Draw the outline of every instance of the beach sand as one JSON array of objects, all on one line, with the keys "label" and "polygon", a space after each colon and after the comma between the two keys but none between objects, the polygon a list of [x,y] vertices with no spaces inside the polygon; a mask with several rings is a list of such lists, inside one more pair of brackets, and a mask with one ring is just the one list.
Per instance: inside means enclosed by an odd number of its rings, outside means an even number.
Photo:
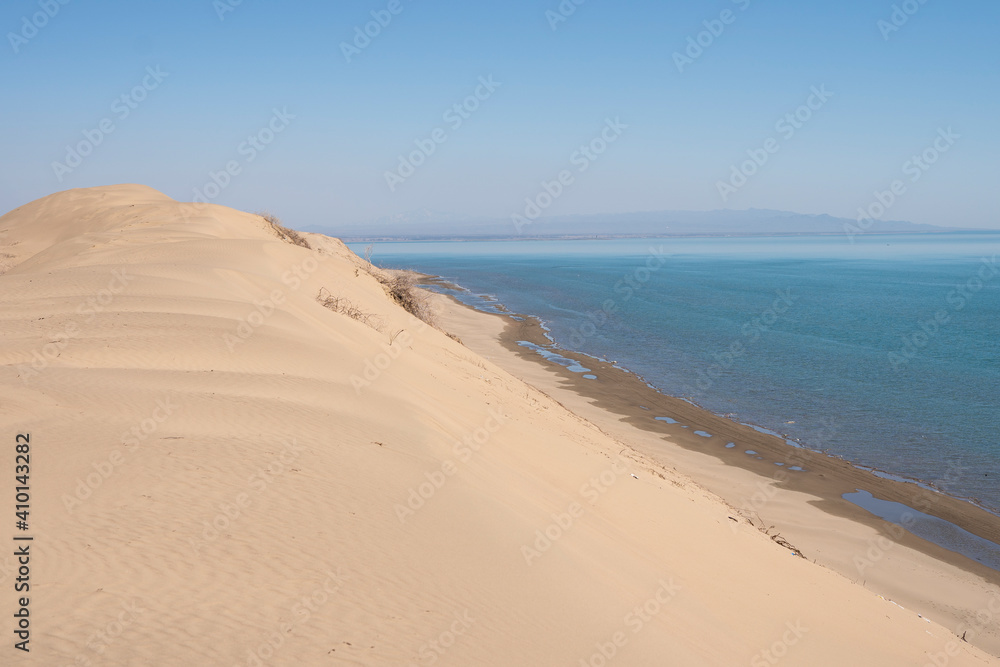
[{"label": "beach sand", "polygon": [[[3,665],[856,665],[1000,665],[987,651],[990,632],[956,638],[953,620],[981,612],[995,633],[1000,597],[983,575],[901,543],[871,569],[901,589],[885,596],[809,559],[842,550],[843,535],[878,535],[874,527],[799,499],[802,489],[783,489],[760,514],[797,512],[803,525],[780,530],[807,558],[798,557],[743,518],[712,484],[744,484],[759,476],[682,446],[676,433],[639,429],[576,392],[545,367],[514,355],[500,342],[504,321],[455,307],[442,308],[440,325],[463,339],[464,345],[411,316],[390,298],[374,270],[337,240],[303,233],[311,248],[294,245],[259,217],[218,206],[181,204],[145,186],[124,185],[63,192],[23,206],[0,218],[0,251],[5,255],[0,284],[0,436],[9,442],[0,473],[13,482],[15,437],[30,433],[30,529],[30,593],[14,594],[15,557],[0,557],[7,644],[1,648]],[[941,593],[941,614],[919,616],[903,594],[916,581]],[[30,597],[30,654],[14,649],[15,594]],[[319,294],[338,299],[340,313],[318,303]]]}]

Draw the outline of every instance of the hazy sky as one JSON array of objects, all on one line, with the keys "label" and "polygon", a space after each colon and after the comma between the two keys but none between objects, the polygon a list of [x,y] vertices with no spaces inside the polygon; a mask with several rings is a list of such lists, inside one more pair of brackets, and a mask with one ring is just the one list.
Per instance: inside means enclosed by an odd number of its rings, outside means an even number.
[{"label": "hazy sky", "polygon": [[145,183],[179,200],[205,199],[246,210],[270,209],[294,227],[354,222],[421,209],[502,217],[526,211],[526,197],[547,205],[546,214],[618,212],[665,209],[770,208],[853,217],[899,180],[883,218],[956,226],[1000,227],[996,213],[1000,106],[1000,3],[993,1],[885,0],[822,2],[743,0],[688,1],[522,0],[491,2],[416,0],[281,3],[258,0],[139,1],[9,0],[0,9],[3,109],[0,208],[4,211],[58,190],[124,182]]}]

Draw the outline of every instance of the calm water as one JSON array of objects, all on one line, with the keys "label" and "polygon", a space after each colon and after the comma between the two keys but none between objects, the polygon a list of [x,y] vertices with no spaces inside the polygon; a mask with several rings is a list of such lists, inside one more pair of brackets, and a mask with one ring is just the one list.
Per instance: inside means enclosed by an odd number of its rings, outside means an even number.
[{"label": "calm water", "polygon": [[955,495],[976,498],[995,510],[1000,509],[1000,281],[1000,234],[960,234],[927,236],[862,235],[852,244],[844,237],[814,237],[414,243],[375,244],[373,259],[379,265],[440,275],[469,289],[466,299],[482,304],[474,295],[490,295],[513,311],[540,316],[559,346],[620,363],[669,395],[685,397],[712,411],[778,431],[810,447],[900,475],[931,482]]}]

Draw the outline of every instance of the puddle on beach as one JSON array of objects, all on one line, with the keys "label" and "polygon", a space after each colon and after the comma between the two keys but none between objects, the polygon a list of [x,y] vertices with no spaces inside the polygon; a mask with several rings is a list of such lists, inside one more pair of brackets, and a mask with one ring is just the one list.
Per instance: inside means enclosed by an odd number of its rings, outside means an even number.
[{"label": "puddle on beach", "polygon": [[[597,376],[591,373],[591,369],[585,367],[575,360],[566,357],[552,350],[528,341],[518,341],[518,345],[529,348],[548,361],[556,363],[575,373],[580,373],[584,379],[597,380]],[[802,448],[801,444],[788,439],[773,431],[753,425],[747,424],[759,432],[780,437],[788,444],[795,447]],[[655,420],[670,424],[675,424],[686,430],[691,426],[681,424],[678,420],[668,417],[655,417]],[[714,437],[711,433],[701,430],[694,430],[694,434],[704,438],[710,438]],[[754,457],[758,460],[765,460],[755,450],[745,450],[746,454]],[[804,471],[800,466],[789,466],[785,469],[792,471]],[[724,446],[731,449],[736,447],[736,443],[730,442]],[[638,406],[645,410],[649,410],[648,406]],[[787,464],[779,462],[776,466],[784,466]]]},{"label": "puddle on beach", "polygon": [[[804,449],[805,447],[800,442],[788,438],[784,435],[776,431],[750,423],[740,422],[760,433],[780,438],[789,446],[799,449]],[[796,423],[794,422],[785,422],[788,423]]]},{"label": "puddle on beach", "polygon": [[859,489],[855,492],[843,494],[843,498],[884,520],[903,527],[911,533],[944,548],[966,556],[991,568],[1000,571],[1000,546],[965,530],[951,522],[921,512],[901,503],[874,498],[871,493]]},{"label": "puddle on beach", "polygon": [[[575,373],[589,373],[591,369],[586,368],[574,360],[566,357],[536,344],[526,341],[518,341],[518,345],[531,349],[547,360],[563,366],[568,370]],[[596,379],[596,376],[591,376],[587,379]]]}]

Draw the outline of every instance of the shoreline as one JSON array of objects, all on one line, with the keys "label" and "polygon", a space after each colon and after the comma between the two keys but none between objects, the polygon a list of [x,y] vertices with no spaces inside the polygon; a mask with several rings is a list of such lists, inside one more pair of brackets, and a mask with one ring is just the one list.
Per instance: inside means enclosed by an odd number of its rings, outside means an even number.
[{"label": "shoreline", "polygon": [[[695,414],[694,422],[705,421],[705,417],[754,430],[766,444],[757,443],[773,452],[786,452],[784,457],[774,457],[776,462],[794,462],[802,457],[802,452],[843,464],[857,470],[861,475],[858,479],[870,485],[888,482],[916,487],[910,497],[921,496],[926,492],[966,505],[995,519],[997,524],[985,531],[990,535],[976,534],[981,538],[991,541],[1000,548],[1000,513],[975,498],[955,495],[940,489],[933,480],[915,479],[814,447],[836,430],[835,426],[820,428],[818,439],[800,443],[791,437],[759,424],[737,421],[715,412],[688,399],[672,395],[659,388],[650,385],[642,375],[615,363],[591,355],[562,348],[548,333],[548,329],[537,316],[510,311],[499,301],[489,302],[496,312],[484,310],[463,302],[451,294],[439,293],[461,306],[488,315],[507,316],[510,320],[509,326],[501,337],[501,342],[509,350],[527,359],[543,361],[518,341],[525,341],[582,365],[597,365],[602,372],[620,373],[633,377],[654,395],[670,403],[668,409],[678,413]],[[468,291],[460,285],[437,276],[407,270],[422,285],[434,285],[452,291]],[[586,395],[592,382],[577,382],[583,375],[569,371],[564,376],[573,381],[576,388]],[[896,498],[907,495],[896,493],[894,498],[885,498],[908,505],[912,509],[923,511],[917,507]],[[974,533],[965,526],[944,516],[934,515]],[[631,408],[626,416],[645,416]],[[657,415],[677,419],[673,414]],[[991,568],[999,573],[1000,568]]]},{"label": "shoreline", "polygon": [[[647,434],[645,441],[622,440],[637,452],[676,469],[728,503],[739,516],[795,552],[873,590],[936,617],[949,616],[956,633],[976,608],[956,608],[945,592],[922,593],[924,578],[941,575],[940,569],[956,570],[970,589],[995,590],[1000,586],[1000,571],[909,531],[908,527],[883,519],[842,496],[864,490],[878,499],[895,502],[947,522],[993,544],[1000,544],[1000,516],[971,502],[934,490],[930,484],[881,476],[846,459],[808,448],[811,443],[793,446],[783,437],[711,412],[687,400],[667,395],[648,385],[641,376],[603,360],[559,348],[551,341],[538,317],[510,312],[500,304],[490,302],[496,312],[477,309],[451,294],[428,290],[449,313],[448,318],[468,321],[462,331],[447,330],[467,340],[472,324],[496,319],[493,344],[510,360],[519,360],[539,369],[533,380],[549,376],[541,387],[498,358],[493,361],[563,404],[573,412],[603,429],[626,428]],[[520,342],[526,341],[589,369],[594,380],[544,357]],[[803,504],[821,512],[835,529],[818,527],[816,517],[801,519]],[[413,272],[423,285],[433,284],[453,290],[458,286],[430,275]],[[979,647],[1000,656],[1000,632],[995,631]],[[902,560],[909,574],[901,579],[886,565],[895,560]],[[877,557],[859,545],[879,543]],[[859,535],[842,535],[844,520],[849,534],[857,527]],[[696,458],[680,460],[678,449]],[[860,533],[875,535],[875,541],[861,539]],[[485,340],[475,351],[484,355]],[[868,563],[878,572],[873,573],[860,563]]]},{"label": "shoreline", "polygon": [[[685,399],[672,396],[650,386],[640,375],[604,360],[560,348],[549,340],[540,321],[533,316],[514,314],[524,320],[510,322],[499,340],[507,349],[529,360],[544,363],[544,358],[518,342],[527,341],[587,367],[598,377],[597,381],[584,379],[583,375],[552,362],[548,363],[576,392],[595,400],[597,406],[623,417],[638,428],[668,435],[678,444],[691,450],[714,455],[728,465],[742,468],[779,482],[790,489],[820,495],[829,506],[828,510],[853,519],[854,515],[868,516],[872,514],[843,498],[843,494],[862,490],[884,500],[895,502],[946,521],[995,544],[1000,542],[1000,516],[973,502],[933,489],[930,481],[882,478],[872,472],[893,473],[859,465],[847,459],[802,445],[793,447],[784,437],[712,412]],[[776,467],[783,467],[792,473],[775,480]],[[996,580],[1000,585],[1000,570],[989,568]],[[730,443],[737,445],[731,448],[716,446]],[[664,416],[679,423],[660,421]],[[711,434],[711,438],[694,434],[699,432]],[[827,487],[835,487],[833,493],[826,493]],[[611,392],[601,384],[613,386]],[[747,449],[757,453],[748,456]]]}]

